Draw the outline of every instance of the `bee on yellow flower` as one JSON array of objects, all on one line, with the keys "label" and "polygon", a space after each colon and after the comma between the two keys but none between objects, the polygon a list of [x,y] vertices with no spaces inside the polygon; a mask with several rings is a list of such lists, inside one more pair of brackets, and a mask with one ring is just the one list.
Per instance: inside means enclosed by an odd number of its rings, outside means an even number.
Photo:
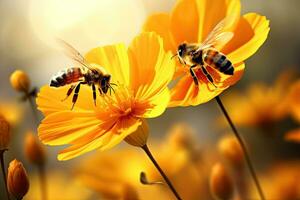
[{"label": "bee on yellow flower", "polygon": [[[249,13],[241,16],[241,6],[239,0],[178,0],[171,13],[161,13],[150,16],[145,23],[143,29],[145,31],[154,31],[161,35],[164,40],[164,46],[166,50],[170,50],[175,54],[179,55],[181,62],[188,64],[189,68],[178,62],[175,79],[180,78],[171,91],[171,100],[169,106],[182,106],[197,105],[208,101],[217,96],[224,90],[238,81],[243,74],[245,66],[244,61],[256,52],[266,39],[269,31],[269,22],[265,17],[255,13]],[[192,54],[185,59],[184,50]],[[195,80],[200,83],[195,85]],[[211,87],[212,84],[217,86]]]},{"label": "bee on yellow flower", "polygon": [[159,36],[154,33],[143,33],[133,39],[128,49],[122,44],[112,45],[93,49],[86,54],[85,58],[87,62],[95,65],[104,66],[111,75],[113,82],[118,84],[114,94],[98,97],[96,107],[92,102],[90,92],[87,87],[82,87],[81,94],[85,98],[80,98],[75,105],[73,111],[70,110],[72,104],[71,100],[61,101],[62,97],[64,97],[68,88],[67,87],[57,88],[52,88],[48,86],[42,87],[37,99],[38,109],[42,111],[45,117],[38,129],[40,139],[44,143],[50,145],[62,145],[69,144],[70,146],[59,153],[58,160],[67,160],[96,149],[104,150],[111,148],[138,130],[142,130],[146,123],[145,118],[149,118],[156,117],[162,114],[168,105],[170,97],[169,91],[167,86],[172,79],[175,68],[174,62],[170,58],[172,53],[165,53],[163,46],[163,41]]}]

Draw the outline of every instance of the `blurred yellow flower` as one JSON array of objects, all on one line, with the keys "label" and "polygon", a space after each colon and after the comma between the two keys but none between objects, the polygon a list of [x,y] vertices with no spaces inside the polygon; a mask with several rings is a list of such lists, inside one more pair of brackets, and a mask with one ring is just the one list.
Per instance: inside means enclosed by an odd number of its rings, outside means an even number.
[{"label": "blurred yellow flower", "polygon": [[[300,124],[300,80],[299,80],[295,82],[291,87],[288,99],[291,114],[298,124]],[[287,132],[285,136],[285,139],[289,141],[293,141],[298,142],[300,143],[300,126],[299,128]]]},{"label": "blurred yellow flower", "polygon": [[[143,153],[128,149],[116,149],[115,151],[103,152],[99,155],[93,155],[81,163],[84,163],[77,170],[77,177],[88,187],[99,193],[105,199],[124,199],[124,191],[130,186],[131,190],[142,200],[154,199],[161,200],[171,199],[174,197],[165,186],[159,185],[142,185],[139,181],[141,171],[145,172],[149,181],[162,181],[161,177],[149,161],[145,161]],[[195,157],[196,153],[199,157],[199,152],[193,151],[190,147],[195,146],[197,142],[193,136],[192,138],[188,132],[185,136],[184,142],[181,141],[183,134],[178,132],[179,127],[176,127],[176,132],[171,132],[165,142],[156,146],[153,150],[153,154],[157,156],[157,159],[163,169],[169,169],[165,172],[181,195],[183,199],[193,200],[200,199],[209,199],[209,191],[207,185],[207,177],[208,173],[198,166],[198,161]],[[182,125],[182,128],[187,127]]]},{"label": "blurred yellow flower", "polygon": [[198,87],[194,84],[188,68],[179,64],[177,68],[176,78],[180,76],[180,79],[171,91],[171,101],[169,107],[196,105],[209,101],[231,85],[235,84],[241,77],[244,71],[244,61],[256,52],[266,39],[269,31],[269,21],[263,16],[254,13],[250,13],[240,16],[241,5],[239,0],[177,0],[176,4],[170,14],[166,13],[155,14],[149,17],[145,23],[143,29],[145,31],[155,31],[163,37],[164,41],[164,46],[166,50],[170,50],[175,54],[180,43],[184,42],[191,43],[200,43],[204,41],[207,36],[215,26],[219,22],[227,16],[235,16],[235,22],[227,29],[235,34],[234,36],[220,51],[225,54],[234,65],[235,71],[233,76],[224,75],[217,71],[209,67],[207,69],[216,81],[222,83],[221,87],[212,91],[208,87],[208,81],[200,69],[196,73],[200,83]]},{"label": "blurred yellow flower", "polygon": [[[284,161],[286,162],[279,163],[274,165],[269,169],[260,177],[261,183],[266,195],[266,199],[291,200],[296,200],[300,199],[300,163],[296,161]],[[253,196],[248,199],[258,199],[254,196],[255,192],[255,188],[251,189]]]},{"label": "blurred yellow flower", "polygon": [[289,88],[293,79],[292,77],[293,75],[291,71],[287,71],[289,72],[282,73],[277,79],[272,86],[268,86],[263,83],[256,83],[251,85],[245,92],[241,93],[233,93],[225,99],[228,110],[232,119],[236,125],[246,126],[250,126],[265,127],[283,119],[289,115],[289,105],[288,94]]},{"label": "blurred yellow flower", "polygon": [[[47,199],[50,200],[87,200],[91,198],[92,192],[90,191],[82,185],[77,181],[73,179],[72,179],[71,175],[69,175],[64,171],[65,172],[55,171],[49,171],[47,174],[47,185],[48,185],[47,189],[48,195]],[[40,191],[41,193],[40,186],[39,175],[37,174],[30,174],[30,189],[24,200],[34,200],[40,197]]]},{"label": "blurred yellow flower", "polygon": [[0,115],[1,115],[13,126],[17,125],[20,121],[22,117],[23,111],[23,109],[15,103],[5,101],[1,101],[0,104]]},{"label": "blurred yellow flower", "polygon": [[61,101],[64,97],[69,87],[55,88],[44,86],[41,90],[37,99],[38,108],[44,113],[45,117],[38,129],[40,139],[43,143],[51,145],[61,145],[70,144],[71,146],[60,152],[58,156],[58,160],[65,160],[70,159],[95,149],[105,150],[114,146],[120,142],[129,135],[135,132],[142,123],[143,118],[149,118],[156,117],[162,114],[168,105],[170,97],[169,91],[167,87],[173,76],[175,69],[175,64],[170,60],[171,54],[164,51],[162,39],[154,33],[142,33],[134,39],[128,49],[122,44],[108,46],[96,48],[87,53],[86,59],[89,63],[105,67],[112,76],[112,82],[117,83],[118,87],[115,93],[98,98],[97,106],[93,105],[92,94],[89,87],[83,87],[80,92],[78,100],[73,110],[70,109],[72,105],[71,101]]},{"label": "blurred yellow flower", "polygon": [[300,124],[300,79],[296,81],[295,81],[291,87],[290,90],[288,97],[289,99],[289,104],[291,113],[295,120],[299,122]]}]

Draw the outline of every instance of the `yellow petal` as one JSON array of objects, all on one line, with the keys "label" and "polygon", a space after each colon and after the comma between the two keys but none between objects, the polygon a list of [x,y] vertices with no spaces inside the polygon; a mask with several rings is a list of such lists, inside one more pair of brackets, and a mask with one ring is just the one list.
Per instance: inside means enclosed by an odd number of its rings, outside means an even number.
[{"label": "yellow petal", "polygon": [[129,82],[129,63],[126,48],[124,44],[115,44],[117,45],[112,45],[108,46],[95,48],[88,52],[85,56],[88,62],[97,64],[105,68],[112,77],[112,82],[119,84],[123,84],[127,86],[128,86]]},{"label": "yellow petal", "polygon": [[267,20],[265,16],[262,16],[255,13],[248,13],[241,18],[239,23],[236,27],[235,34],[234,38],[230,41],[222,51],[227,54],[232,63],[237,63],[242,62],[248,58],[255,53],[258,49],[265,41],[268,35],[270,29],[269,24],[269,20]]},{"label": "yellow petal", "polygon": [[171,33],[170,26],[170,17],[168,14],[164,13],[160,13],[158,14],[154,14],[148,17],[144,25],[143,26],[143,31],[148,32],[155,32],[161,36],[163,38],[165,50],[171,50],[175,51],[176,47],[177,48],[175,44],[174,43]]},{"label": "yellow petal", "polygon": [[45,117],[45,118],[40,125],[38,129],[39,136],[42,142],[49,145],[61,145],[68,144],[77,139],[83,136],[85,136],[89,133],[100,133],[101,131],[100,126],[101,122],[96,118],[95,113],[87,111],[85,112],[61,111],[63,112],[56,112],[49,115]]},{"label": "yellow petal", "polygon": [[[171,99],[168,107],[184,106],[188,106],[192,105],[195,106],[200,104],[205,103],[217,96],[231,85],[237,82],[241,77],[243,73],[245,67],[244,63],[240,63],[239,65],[235,67],[235,72],[233,76],[226,76],[226,78],[221,80],[223,86],[215,89],[211,84],[205,83],[202,80],[197,88],[190,74],[188,74],[182,77],[171,90]],[[198,78],[200,81],[199,77]]]},{"label": "yellow petal", "polygon": [[[48,86],[43,86],[38,94],[36,101],[39,110],[40,110],[46,115],[50,114],[57,111],[62,111],[66,110],[70,111],[72,107],[72,98],[74,93],[70,95],[68,99],[64,101],[62,101],[66,96],[67,92],[70,87],[71,86],[67,86],[56,88]],[[92,89],[85,85],[81,85],[77,101],[73,110],[73,111],[78,110],[92,110],[95,108],[92,95]]]},{"label": "yellow petal", "polygon": [[[198,42],[203,42],[207,36],[219,22],[227,16],[239,16],[240,14],[241,7],[240,0],[220,0],[216,1],[206,0],[197,0],[197,6],[199,19],[198,38]],[[186,13],[182,14],[185,15]]]},{"label": "yellow petal", "polygon": [[163,90],[167,89],[167,86],[172,79],[173,75],[175,71],[175,62],[171,58],[171,53],[165,53],[162,39],[158,35],[153,32],[149,33],[144,32],[135,38],[131,44],[128,50],[128,54],[130,59],[131,69],[131,79],[130,87],[134,92],[135,96],[142,99],[148,99],[154,97],[158,93],[159,93]]},{"label": "yellow petal", "polygon": [[[61,160],[68,160],[78,156],[96,149],[102,150],[106,150],[111,148],[118,144],[119,143],[127,136],[137,130],[137,128],[141,125],[141,121],[136,119],[130,119],[128,121],[116,124],[111,130],[105,133],[99,137],[88,140],[82,143],[76,144],[73,145],[65,149],[58,154],[58,159]],[[114,132],[117,130],[119,132]]]},{"label": "yellow petal", "polygon": [[198,35],[199,17],[199,13],[198,13],[196,0],[178,0],[171,14],[171,29],[175,44],[177,46],[181,43],[186,41],[187,42],[196,42],[197,40]]}]

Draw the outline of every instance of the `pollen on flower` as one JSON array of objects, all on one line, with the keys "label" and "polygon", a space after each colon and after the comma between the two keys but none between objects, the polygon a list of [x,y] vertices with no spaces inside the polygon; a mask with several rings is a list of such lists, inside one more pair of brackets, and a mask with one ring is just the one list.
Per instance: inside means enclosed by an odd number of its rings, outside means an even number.
[{"label": "pollen on flower", "polygon": [[133,117],[133,118],[137,118],[141,117],[150,109],[154,107],[148,100],[142,100],[138,98],[135,98],[132,91],[128,88],[124,86],[119,86],[119,87],[115,92],[113,95],[106,95],[103,99],[102,107],[106,108],[107,111],[110,112],[109,116],[112,117],[117,117],[119,121],[127,120]]}]

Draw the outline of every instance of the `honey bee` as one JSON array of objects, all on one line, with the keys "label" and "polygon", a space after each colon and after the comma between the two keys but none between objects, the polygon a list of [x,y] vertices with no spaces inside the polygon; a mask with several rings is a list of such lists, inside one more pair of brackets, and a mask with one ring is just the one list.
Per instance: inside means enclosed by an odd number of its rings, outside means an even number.
[{"label": "honey bee", "polygon": [[234,17],[228,17],[220,21],[209,34],[203,43],[199,44],[187,43],[183,43],[178,46],[176,57],[177,55],[181,64],[187,65],[186,64],[190,66],[190,72],[195,84],[198,86],[198,79],[194,70],[198,67],[202,70],[203,74],[207,77],[208,81],[216,87],[216,86],[212,77],[209,73],[206,68],[208,66],[212,67],[222,73],[228,75],[234,75],[234,68],[232,63],[224,54],[219,51],[227,42],[231,40],[234,35],[233,32],[228,32],[224,31],[224,28],[233,23]]},{"label": "honey bee", "polygon": [[61,87],[66,85],[70,85],[69,91],[68,89],[66,96],[62,101],[66,100],[72,93],[74,89],[75,89],[72,101],[73,104],[71,110],[73,109],[75,104],[77,100],[81,85],[87,85],[92,87],[94,103],[96,107],[96,97],[97,99],[96,90],[97,86],[100,95],[106,94],[110,90],[114,91],[112,85],[117,85],[111,82],[111,75],[102,67],[97,65],[97,67],[92,64],[89,64],[81,54],[73,47],[69,44],[64,41],[60,40],[59,41],[62,45],[66,51],[66,52],[75,62],[79,64],[79,67],[72,67],[61,71],[56,75],[52,77],[50,84],[51,87]]}]

